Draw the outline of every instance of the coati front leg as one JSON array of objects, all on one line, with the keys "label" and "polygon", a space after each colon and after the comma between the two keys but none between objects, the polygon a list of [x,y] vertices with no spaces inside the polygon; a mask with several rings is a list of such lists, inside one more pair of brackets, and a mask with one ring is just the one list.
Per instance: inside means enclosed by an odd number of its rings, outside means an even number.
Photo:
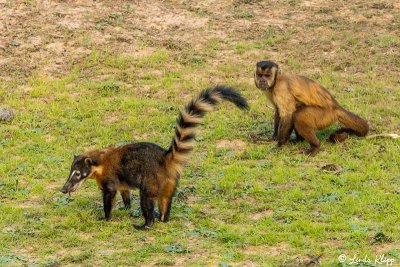
[{"label": "coati front leg", "polygon": [[134,225],[135,228],[139,230],[145,230],[150,228],[154,223],[154,202],[153,197],[148,194],[148,193],[141,191],[140,194],[140,204],[142,213],[145,219],[145,223],[144,224],[140,226],[138,225]]},{"label": "coati front leg", "polygon": [[130,190],[122,190],[121,192],[120,190],[121,197],[122,197],[125,208],[126,209],[130,209],[131,207],[131,194]]},{"label": "coati front leg", "polygon": [[107,221],[111,219],[111,215],[113,206],[113,203],[115,199],[116,193],[117,191],[113,182],[111,181],[105,181],[103,184],[103,190],[102,188],[103,194],[103,207],[104,205],[105,218]]}]

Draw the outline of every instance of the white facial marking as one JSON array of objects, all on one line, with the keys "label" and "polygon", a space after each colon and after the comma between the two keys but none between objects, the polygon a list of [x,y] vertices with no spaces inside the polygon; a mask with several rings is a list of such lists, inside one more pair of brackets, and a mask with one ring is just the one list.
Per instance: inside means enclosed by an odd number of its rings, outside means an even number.
[{"label": "white facial marking", "polygon": [[74,170],[71,174],[69,178],[70,179],[73,177],[76,172],[76,170]]}]

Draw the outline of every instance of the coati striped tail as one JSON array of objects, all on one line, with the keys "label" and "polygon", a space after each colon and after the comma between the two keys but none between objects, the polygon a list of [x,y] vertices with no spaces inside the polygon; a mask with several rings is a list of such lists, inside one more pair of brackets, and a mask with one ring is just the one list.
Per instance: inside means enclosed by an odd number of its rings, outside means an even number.
[{"label": "coati striped tail", "polygon": [[199,124],[202,122],[202,118],[206,112],[212,111],[214,107],[223,100],[231,102],[241,109],[248,109],[249,107],[245,98],[232,87],[217,86],[216,87],[207,89],[202,91],[199,96],[191,100],[180,113],[177,120],[177,126],[175,130],[175,134],[170,147],[166,155],[166,167],[171,171],[178,174],[181,173],[183,165],[188,159],[194,146],[195,136],[196,136]]}]

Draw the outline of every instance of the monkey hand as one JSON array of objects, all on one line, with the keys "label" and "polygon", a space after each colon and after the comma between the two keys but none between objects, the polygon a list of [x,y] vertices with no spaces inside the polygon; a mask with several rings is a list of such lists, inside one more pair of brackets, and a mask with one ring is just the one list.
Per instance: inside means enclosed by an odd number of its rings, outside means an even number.
[{"label": "monkey hand", "polygon": [[271,136],[269,136],[265,137],[263,133],[256,133],[254,134],[250,134],[249,137],[254,143],[270,142],[274,142],[277,141],[277,137],[275,135]]},{"label": "monkey hand", "polygon": [[282,150],[282,146],[278,145],[277,145],[271,149],[271,152],[280,152]]},{"label": "monkey hand", "polygon": [[265,138],[265,141],[268,142],[273,142],[278,141],[278,139],[276,135],[271,135],[273,136],[269,136]]}]

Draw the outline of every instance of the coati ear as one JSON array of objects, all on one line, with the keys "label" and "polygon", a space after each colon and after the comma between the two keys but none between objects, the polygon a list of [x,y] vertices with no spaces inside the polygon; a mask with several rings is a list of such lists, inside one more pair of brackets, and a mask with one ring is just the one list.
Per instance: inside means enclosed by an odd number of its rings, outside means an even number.
[{"label": "coati ear", "polygon": [[85,164],[86,165],[90,167],[90,166],[94,165],[94,163],[93,159],[89,158],[85,158],[84,162]]}]

